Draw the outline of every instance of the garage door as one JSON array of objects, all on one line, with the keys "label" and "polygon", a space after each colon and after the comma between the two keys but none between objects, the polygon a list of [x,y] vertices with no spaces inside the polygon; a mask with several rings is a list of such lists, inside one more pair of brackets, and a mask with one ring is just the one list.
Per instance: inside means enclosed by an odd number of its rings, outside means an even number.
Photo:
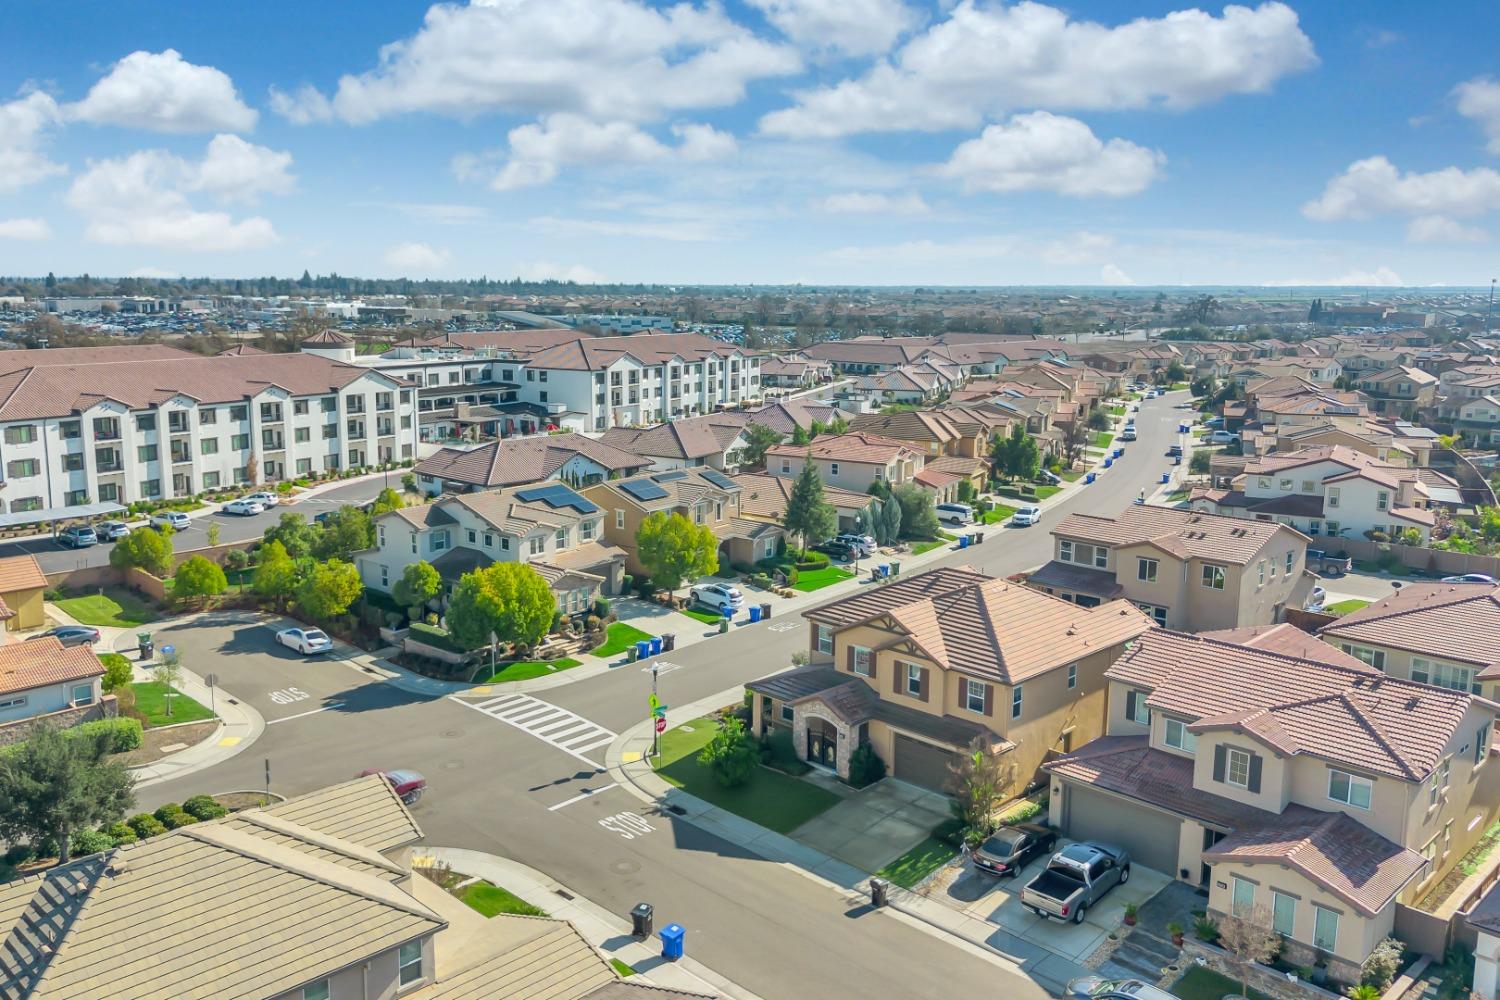
[{"label": "garage door", "polygon": [[952,774],[949,765],[955,755],[942,749],[896,733],[894,747],[895,757],[894,776],[901,780],[947,794]]},{"label": "garage door", "polygon": [[1070,786],[1068,790],[1068,811],[1065,835],[1076,840],[1094,840],[1120,846],[1127,850],[1135,863],[1169,874],[1176,874],[1180,820],[1085,788]]}]

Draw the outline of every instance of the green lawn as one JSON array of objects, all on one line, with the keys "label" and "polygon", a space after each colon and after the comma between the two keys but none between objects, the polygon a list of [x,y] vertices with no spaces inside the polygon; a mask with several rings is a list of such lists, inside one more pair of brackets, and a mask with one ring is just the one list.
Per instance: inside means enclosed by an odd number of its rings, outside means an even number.
[{"label": "green lawn", "polygon": [[997,503],[990,511],[984,513],[980,519],[981,523],[988,525],[1006,522],[1015,512],[1016,508]]},{"label": "green lawn", "polygon": [[1110,415],[1117,416],[1124,416],[1126,413],[1126,407],[1123,405],[1112,405],[1107,407],[1107,411]]},{"label": "green lawn", "polygon": [[[1227,995],[1239,995],[1241,991],[1241,983],[1205,967],[1192,967],[1176,984],[1170,988],[1170,992],[1183,1000],[1219,1000]],[[1248,992],[1248,1000],[1270,1000],[1265,995],[1251,988]]]},{"label": "green lawn", "polygon": [[593,656],[608,657],[618,655],[639,641],[654,638],[650,634],[622,622],[616,622],[608,625],[605,643],[593,650]]},{"label": "green lawn", "polygon": [[699,718],[664,733],[660,740],[660,755],[653,763],[658,774],[669,783],[714,805],[780,833],[786,834],[840,801],[837,795],[811,784],[765,768],[756,768],[748,784],[733,788],[724,788],[707,768],[698,762],[697,755],[718,730],[710,718]]},{"label": "green lawn", "polygon": [[[501,666],[496,672],[482,679],[476,675],[474,683],[489,684],[520,681],[548,675],[581,665],[581,661],[568,657],[550,661],[519,661]],[[480,674],[489,668],[482,667]]]},{"label": "green lawn", "polygon": [[709,625],[717,625],[721,619],[722,616],[717,613],[705,611],[694,608],[684,608],[681,613],[687,616]]},{"label": "green lawn", "polygon": [[1090,442],[1092,447],[1099,449],[1105,449],[1109,448],[1113,440],[1114,436],[1111,432],[1103,431],[1098,431],[1093,434]]},{"label": "green lawn", "polygon": [[[136,697],[136,710],[145,717],[147,727],[151,727],[211,719],[215,717],[207,707],[157,681],[141,681],[133,683],[131,687]],[[171,716],[166,713],[167,690],[173,691]]]},{"label": "green lawn", "polygon": [[1329,614],[1342,615],[1351,613],[1367,607],[1371,602],[1358,599],[1349,599],[1325,606],[1324,611]]},{"label": "green lawn", "polygon": [[929,541],[912,543],[911,550],[913,555],[920,555],[943,545],[945,541],[942,539]]},{"label": "green lawn", "polygon": [[1075,482],[1082,478],[1085,473],[1081,470],[1070,470],[1059,473],[1060,478],[1068,482]]},{"label": "green lawn", "polygon": [[881,869],[877,875],[907,889],[912,889],[930,874],[955,856],[954,849],[930,835],[926,839]]},{"label": "green lawn", "polygon": [[496,886],[486,881],[480,881],[472,884],[457,892],[464,903],[487,918],[500,914],[506,914],[547,917],[546,911],[526,902],[504,888]]},{"label": "green lawn", "polygon": [[819,569],[806,571],[799,571],[797,583],[792,585],[792,589],[802,592],[812,592],[842,581],[853,578],[854,574],[850,571],[834,566],[828,566]]},{"label": "green lawn", "polygon": [[1061,487],[1053,485],[1037,485],[1032,488],[1037,501],[1042,501],[1060,492]]},{"label": "green lawn", "polygon": [[106,626],[130,628],[157,621],[161,616],[132,592],[122,588],[108,587],[101,594],[97,592],[90,594],[71,592],[55,603],[63,611],[81,623],[92,626]]},{"label": "green lawn", "polygon": [[617,974],[623,978],[627,978],[636,974],[636,970],[631,966],[617,958],[609,958],[610,964]]}]

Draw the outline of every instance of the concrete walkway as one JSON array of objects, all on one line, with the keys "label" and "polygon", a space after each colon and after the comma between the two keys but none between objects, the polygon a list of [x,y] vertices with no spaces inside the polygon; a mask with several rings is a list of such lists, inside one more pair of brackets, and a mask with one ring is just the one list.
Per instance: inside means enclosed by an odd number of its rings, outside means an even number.
[{"label": "concrete walkway", "polygon": [[[482,877],[545,911],[550,916],[569,921],[604,957],[619,960],[637,971],[628,981],[699,994],[720,995],[741,1000],[759,1000],[758,996],[696,961],[692,956],[692,931],[689,927],[683,959],[672,963],[662,958],[659,938],[643,940],[631,936],[631,926],[623,916],[614,914],[535,869],[512,860],[480,852],[454,848],[423,847],[413,864],[422,865],[427,859],[449,865],[453,871]],[[674,921],[670,913],[655,913],[654,922],[657,931]]]}]

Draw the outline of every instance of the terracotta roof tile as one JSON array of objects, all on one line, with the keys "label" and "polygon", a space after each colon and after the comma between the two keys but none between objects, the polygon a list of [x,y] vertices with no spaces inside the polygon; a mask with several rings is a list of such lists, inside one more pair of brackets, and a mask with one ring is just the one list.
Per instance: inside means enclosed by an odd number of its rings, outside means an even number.
[{"label": "terracotta roof tile", "polygon": [[0,594],[9,593],[19,590],[47,587],[46,577],[34,556],[29,554],[0,558]]},{"label": "terracotta roof tile", "polygon": [[1329,641],[1341,640],[1390,647],[1478,666],[1486,678],[1500,676],[1500,587],[1484,584],[1411,583],[1403,586],[1399,592],[1344,616],[1323,628],[1319,634]]},{"label": "terracotta roof tile", "polygon": [[84,680],[103,675],[105,669],[92,649],[86,645],[64,647],[56,637],[48,636],[0,646],[0,695],[50,685]]},{"label": "terracotta roof tile", "polygon": [[865,432],[851,431],[845,434],[820,436],[807,445],[779,444],[767,450],[767,456],[804,457],[808,455],[816,459],[821,459],[883,465],[898,457],[916,457],[920,454],[907,443]]},{"label": "terracotta roof tile", "polygon": [[513,486],[542,481],[553,475],[571,458],[580,455],[613,472],[628,472],[640,469],[651,463],[640,455],[576,433],[496,440],[476,449],[445,448],[417,464],[417,474],[483,487]]},{"label": "terracotta roof tile", "polygon": [[1307,538],[1289,527],[1277,523],[1252,521],[1148,504],[1128,507],[1114,517],[1075,513],[1067,516],[1051,531],[1054,536],[1117,546],[1150,543],[1181,558],[1201,558],[1224,563],[1245,564],[1251,562],[1273,542],[1305,542]]}]

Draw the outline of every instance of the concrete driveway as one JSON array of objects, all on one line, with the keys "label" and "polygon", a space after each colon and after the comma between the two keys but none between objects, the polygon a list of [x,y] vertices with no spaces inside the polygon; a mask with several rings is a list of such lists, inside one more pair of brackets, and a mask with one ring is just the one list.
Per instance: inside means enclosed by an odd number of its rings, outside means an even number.
[{"label": "concrete driveway", "polygon": [[791,837],[864,871],[874,872],[923,841],[935,826],[950,817],[948,799],[940,794],[891,778],[887,778],[847,796],[838,804],[794,830]]}]

